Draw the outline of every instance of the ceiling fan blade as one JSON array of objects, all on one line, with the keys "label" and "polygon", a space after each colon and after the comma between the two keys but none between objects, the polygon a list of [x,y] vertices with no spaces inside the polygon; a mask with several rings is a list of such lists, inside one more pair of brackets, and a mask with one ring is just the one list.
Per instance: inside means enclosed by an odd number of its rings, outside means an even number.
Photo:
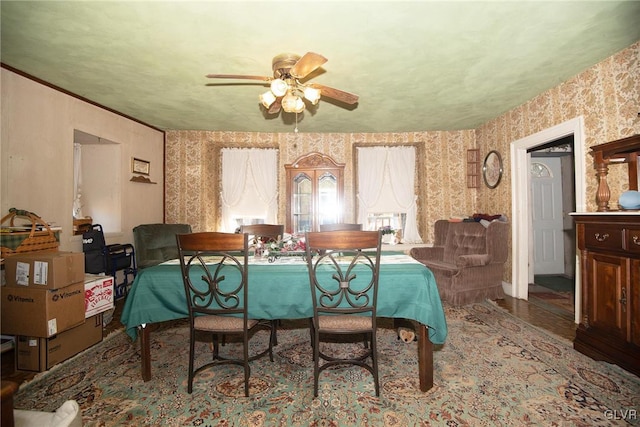
[{"label": "ceiling fan blade", "polygon": [[274,79],[272,77],[260,76],[242,75],[226,74],[209,74],[205,76],[208,78],[237,79],[246,79],[251,80],[270,81]]},{"label": "ceiling fan blade", "polygon": [[354,94],[330,87],[315,83],[311,83],[307,85],[309,86],[321,90],[321,96],[325,96],[348,104],[355,104],[359,101],[359,96]]},{"label": "ceiling fan blade", "polygon": [[277,114],[280,112],[281,108],[281,98],[278,98],[270,107],[268,110],[268,114]]},{"label": "ceiling fan blade", "polygon": [[298,79],[302,79],[303,78],[326,62],[327,62],[327,58],[319,54],[312,52],[308,52],[303,56],[302,56],[290,70],[290,75]]}]

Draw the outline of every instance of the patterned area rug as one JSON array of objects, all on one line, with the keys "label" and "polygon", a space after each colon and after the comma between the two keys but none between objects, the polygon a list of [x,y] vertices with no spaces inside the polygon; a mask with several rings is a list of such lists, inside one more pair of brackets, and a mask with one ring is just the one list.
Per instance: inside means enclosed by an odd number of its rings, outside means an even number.
[{"label": "patterned area rug", "polygon": [[[152,334],[153,380],[146,383],[141,380],[139,349],[124,333],[118,333],[80,355],[23,385],[15,397],[15,408],[53,411],[67,399],[78,400],[86,426],[477,426],[600,426],[640,424],[640,379],[615,366],[595,361],[573,350],[570,342],[530,326],[489,302],[446,310],[449,332],[448,342],[435,352],[435,385],[428,393],[419,392],[418,386],[416,342],[401,342],[391,327],[381,329],[378,339],[379,346],[381,395],[375,398],[372,378],[368,372],[356,367],[338,367],[321,374],[319,397],[314,399],[311,352],[308,329],[284,327],[279,331],[274,363],[265,358],[252,362],[251,397],[243,397],[242,372],[238,367],[223,367],[201,373],[195,380],[193,394],[186,393],[188,348],[187,326],[184,322],[174,323]],[[267,344],[265,335],[254,338],[258,345]],[[228,343],[224,349],[231,351],[236,344]],[[346,345],[361,347],[363,343],[355,343]],[[202,343],[201,350],[207,350],[207,343]]]}]

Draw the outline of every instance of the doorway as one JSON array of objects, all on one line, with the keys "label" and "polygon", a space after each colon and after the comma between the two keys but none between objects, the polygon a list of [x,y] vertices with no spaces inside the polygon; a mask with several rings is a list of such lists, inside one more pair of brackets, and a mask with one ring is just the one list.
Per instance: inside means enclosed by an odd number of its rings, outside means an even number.
[{"label": "doorway", "polygon": [[527,150],[531,155],[529,162],[531,197],[531,220],[533,249],[529,256],[533,272],[533,279],[529,284],[529,301],[561,316],[572,319],[574,315],[575,299],[575,262],[576,257],[575,224],[569,214],[575,210],[574,134]]},{"label": "doorway", "polygon": [[[572,137],[574,142],[573,153],[575,211],[584,212],[586,208],[585,157],[584,122],[582,117],[576,118],[511,143],[512,207],[512,282],[511,287],[505,290],[507,294],[520,299],[529,300],[529,283],[534,283],[534,243],[532,221],[531,179],[530,166],[532,151],[567,137]],[[574,255],[572,259],[566,261],[573,263],[575,297],[575,301],[580,301],[580,286],[576,286],[580,281],[580,272],[578,268],[578,258]],[[580,305],[576,303],[574,307],[574,319],[577,323],[581,315]],[[567,220],[573,221],[569,216],[565,215]]]}]

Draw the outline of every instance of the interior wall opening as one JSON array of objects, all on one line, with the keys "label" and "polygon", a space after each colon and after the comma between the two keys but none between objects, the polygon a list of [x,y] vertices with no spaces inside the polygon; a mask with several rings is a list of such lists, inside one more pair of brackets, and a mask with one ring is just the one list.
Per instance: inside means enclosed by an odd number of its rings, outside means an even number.
[{"label": "interior wall opening", "polygon": [[75,224],[82,219],[90,219],[92,224],[100,224],[105,233],[118,233],[122,231],[121,156],[121,144],[78,130],[74,130],[74,186],[73,205],[71,209]]},{"label": "interior wall opening", "polygon": [[[586,154],[584,126],[584,119],[581,115],[577,117],[511,143],[511,173],[512,215],[513,219],[512,230],[512,283],[504,288],[507,294],[516,298],[528,300],[529,296],[528,290],[534,264],[529,257],[533,250],[533,233],[531,225],[531,189],[530,168],[529,164],[531,156],[528,150],[541,146],[568,136],[573,135],[574,145],[575,212],[586,212]],[[575,284],[580,282],[580,272],[577,267],[578,260],[576,256],[573,261],[575,272],[574,276],[575,301],[581,301],[581,288]],[[580,306],[577,302],[574,306],[574,321],[578,321],[581,315]]]}]

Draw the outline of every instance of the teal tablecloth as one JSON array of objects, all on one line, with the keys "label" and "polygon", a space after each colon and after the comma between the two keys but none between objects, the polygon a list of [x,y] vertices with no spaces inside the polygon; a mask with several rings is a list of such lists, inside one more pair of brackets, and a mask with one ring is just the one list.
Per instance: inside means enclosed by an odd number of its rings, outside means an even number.
[{"label": "teal tablecloth", "polygon": [[[432,272],[426,267],[406,255],[383,255],[380,268],[378,303],[377,313],[379,317],[412,319],[428,326],[430,341],[435,344],[443,344],[447,335],[447,326],[443,308]],[[266,319],[301,319],[313,316],[307,265],[300,259],[289,259],[283,258],[272,263],[260,262],[249,265],[249,313],[251,318]],[[134,340],[137,336],[137,327],[144,324],[189,317],[179,265],[176,260],[173,264],[162,264],[139,271],[127,296],[121,319],[129,336]]]}]

